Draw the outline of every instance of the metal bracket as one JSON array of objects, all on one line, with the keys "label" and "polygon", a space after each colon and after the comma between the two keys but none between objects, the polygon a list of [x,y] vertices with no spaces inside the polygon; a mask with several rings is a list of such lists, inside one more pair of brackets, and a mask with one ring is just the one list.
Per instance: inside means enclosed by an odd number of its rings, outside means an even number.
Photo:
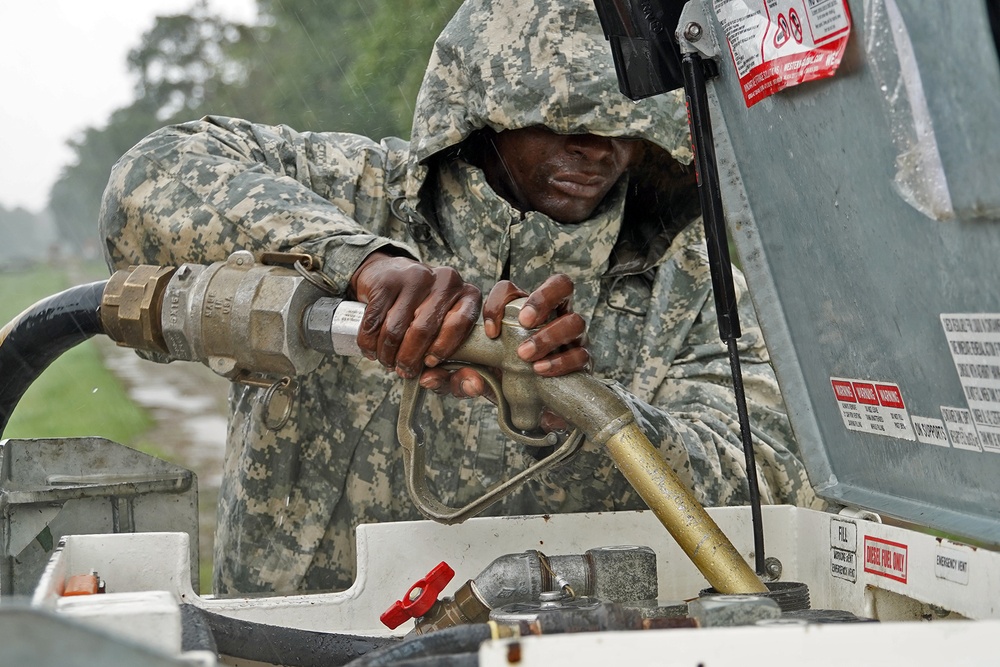
[{"label": "metal bracket", "polygon": [[707,59],[718,60],[721,56],[720,45],[715,35],[710,18],[706,12],[702,0],[690,0],[684,5],[675,34],[681,53],[697,53]]},{"label": "metal bracket", "polygon": [[881,516],[877,513],[864,509],[853,507],[844,507],[838,512],[838,516],[841,516],[854,519],[874,522],[879,524],[883,523]]}]

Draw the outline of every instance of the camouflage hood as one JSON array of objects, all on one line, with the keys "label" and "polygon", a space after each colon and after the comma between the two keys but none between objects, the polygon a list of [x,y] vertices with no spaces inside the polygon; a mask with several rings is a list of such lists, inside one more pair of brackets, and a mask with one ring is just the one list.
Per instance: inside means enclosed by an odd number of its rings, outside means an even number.
[{"label": "camouflage hood", "polygon": [[415,195],[426,174],[426,159],[459,143],[479,128],[490,127],[498,131],[542,124],[559,133],[585,133],[646,139],[670,153],[680,164],[692,161],[683,95],[677,92],[633,102],[620,93],[609,44],[605,38],[592,0],[466,0],[436,41],[416,103],[411,137],[410,194]]}]

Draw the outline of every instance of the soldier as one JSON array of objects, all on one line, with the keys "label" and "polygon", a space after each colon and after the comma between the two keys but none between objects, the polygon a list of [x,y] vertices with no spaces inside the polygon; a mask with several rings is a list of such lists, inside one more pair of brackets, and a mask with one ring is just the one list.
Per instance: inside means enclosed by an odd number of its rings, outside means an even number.
[{"label": "soldier", "polygon": [[[545,325],[518,352],[538,373],[552,376],[590,368],[629,403],[646,435],[707,506],[746,502],[747,482],[725,346],[719,339],[693,176],[683,99],[675,93],[633,103],[620,95],[608,45],[589,0],[467,0],[437,40],[418,96],[410,142],[334,133],[304,133],[214,116],[157,131],[128,152],[113,170],[101,212],[108,266],[220,261],[237,249],[310,253],[336,293],[369,303],[358,340],[367,358],[330,358],[313,374],[297,379],[294,417],[276,432],[262,423],[262,389],[234,383],[216,539],[213,587],[218,595],[340,589],[354,581],[356,524],[420,518],[408,497],[395,433],[402,377],[420,376],[425,387],[466,396],[483,393],[482,379],[473,373],[452,377],[433,366],[457,347],[480,315],[480,295],[492,289],[483,309],[486,332],[495,337],[502,303],[531,289],[523,326]],[[433,394],[426,400],[421,423],[433,460],[428,461],[430,491],[451,506],[463,505],[532,460],[525,448],[504,438],[489,403]],[[763,501],[815,506],[741,275],[737,277],[744,331],[740,346]],[[570,460],[537,477],[489,509],[493,515],[640,509],[644,504],[600,449],[588,442]]]}]

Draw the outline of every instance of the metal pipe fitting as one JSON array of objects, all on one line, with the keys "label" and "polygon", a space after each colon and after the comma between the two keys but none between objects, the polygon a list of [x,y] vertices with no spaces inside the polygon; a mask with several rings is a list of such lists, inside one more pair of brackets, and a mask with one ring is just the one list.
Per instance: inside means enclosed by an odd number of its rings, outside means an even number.
[{"label": "metal pipe fitting", "polygon": [[236,380],[251,375],[280,377],[302,375],[318,367],[325,355],[305,344],[303,329],[305,310],[324,294],[321,290],[292,269],[258,263],[249,251],[237,251],[225,261],[205,266],[187,263],[176,269],[142,266],[115,273],[109,281],[101,305],[102,321],[110,337],[123,345],[143,350],[167,354],[169,360],[199,361],[227,379]]}]

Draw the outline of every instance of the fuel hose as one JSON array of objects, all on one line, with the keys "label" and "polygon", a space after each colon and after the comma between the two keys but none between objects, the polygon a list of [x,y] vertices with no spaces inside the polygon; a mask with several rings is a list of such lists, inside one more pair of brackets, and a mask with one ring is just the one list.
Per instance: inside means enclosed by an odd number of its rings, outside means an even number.
[{"label": "fuel hose", "polygon": [[103,280],[70,288],[40,301],[26,309],[0,330],[0,436],[5,430],[11,415],[24,393],[35,379],[56,359],[67,350],[103,331],[99,315],[101,299],[107,281]]}]

